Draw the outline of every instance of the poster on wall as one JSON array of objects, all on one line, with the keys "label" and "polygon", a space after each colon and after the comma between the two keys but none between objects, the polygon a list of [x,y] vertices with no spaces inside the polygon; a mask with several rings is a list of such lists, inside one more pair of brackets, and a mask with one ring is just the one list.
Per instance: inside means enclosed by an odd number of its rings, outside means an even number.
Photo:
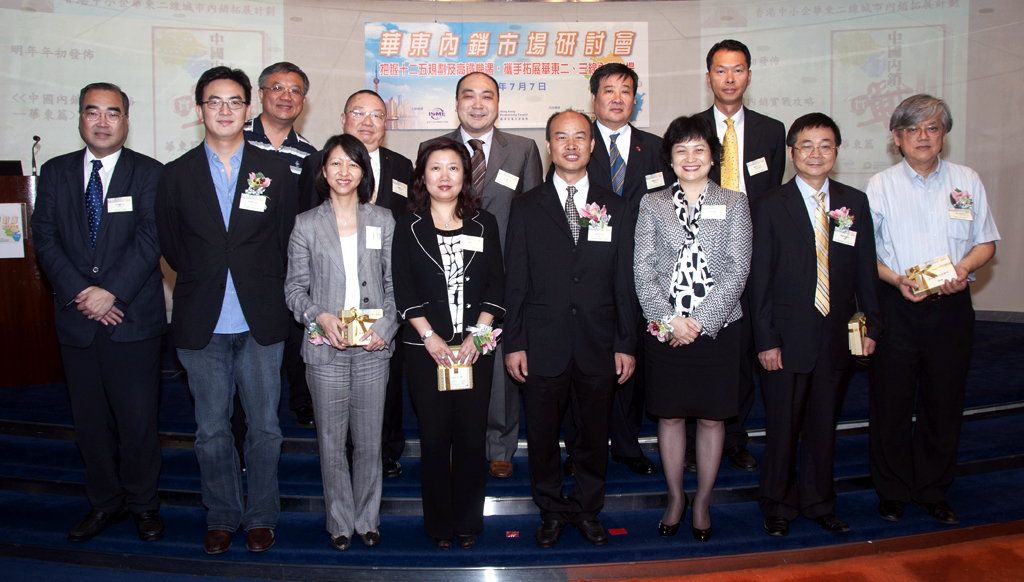
[{"label": "poster on wall", "polygon": [[365,69],[367,86],[377,91],[387,103],[387,129],[450,129],[459,125],[455,111],[455,86],[459,78],[470,72],[481,71],[493,76],[499,84],[500,101],[499,126],[505,128],[543,128],[551,113],[569,108],[590,112],[589,78],[592,72],[605,63],[617,62],[626,64],[638,73],[642,83],[637,91],[633,122],[642,128],[649,125],[650,100],[642,80],[648,78],[648,39],[646,22],[576,22],[572,23],[488,22],[409,23],[373,22],[365,25]]},{"label": "poster on wall", "polygon": [[0,258],[25,258],[24,239],[24,219],[25,205],[21,203],[2,203],[0,207]]}]

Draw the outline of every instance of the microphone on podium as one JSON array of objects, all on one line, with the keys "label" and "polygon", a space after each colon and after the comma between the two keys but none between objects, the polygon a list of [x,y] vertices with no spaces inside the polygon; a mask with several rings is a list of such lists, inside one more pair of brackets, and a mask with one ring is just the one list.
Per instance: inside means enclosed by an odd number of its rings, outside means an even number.
[{"label": "microphone on podium", "polygon": [[38,170],[36,158],[36,151],[38,146],[41,139],[37,134],[32,136],[33,142],[31,150],[31,156],[32,176],[38,176]]}]

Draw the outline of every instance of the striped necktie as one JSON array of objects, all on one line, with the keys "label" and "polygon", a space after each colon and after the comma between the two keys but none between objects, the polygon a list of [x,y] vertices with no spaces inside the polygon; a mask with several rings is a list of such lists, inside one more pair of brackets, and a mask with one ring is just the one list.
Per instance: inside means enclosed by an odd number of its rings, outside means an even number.
[{"label": "striped necktie", "polygon": [[619,136],[618,132],[610,135],[610,145],[609,150],[610,166],[612,190],[620,197],[623,195],[625,164],[617,146],[616,141]]},{"label": "striped necktie", "polygon": [[101,177],[99,173],[103,163],[99,160],[92,160],[92,169],[86,189],[84,199],[88,223],[90,244],[95,249],[102,212],[103,198],[103,189]]},{"label": "striped necktie", "polygon": [[723,188],[735,191],[739,191],[739,164],[738,141],[733,119],[727,118],[725,122],[727,126],[723,141],[723,150],[721,168],[721,182],[720,184]]},{"label": "striped necktie", "polygon": [[817,207],[815,212],[814,229],[816,260],[816,272],[817,272],[814,303],[815,308],[823,315],[827,316],[829,312],[829,268],[828,245],[828,219],[824,203],[825,197],[824,191],[816,193]]},{"label": "striped necktie", "polygon": [[482,141],[478,139],[470,139],[469,144],[474,150],[471,160],[472,174],[472,187],[474,195],[478,197],[482,197],[486,172],[486,161]]},{"label": "striped necktie", "polygon": [[581,227],[579,223],[581,218],[574,202],[574,197],[577,191],[576,187],[571,185],[567,187],[567,195],[564,209],[572,236],[574,243],[578,243],[579,236],[581,232]]}]

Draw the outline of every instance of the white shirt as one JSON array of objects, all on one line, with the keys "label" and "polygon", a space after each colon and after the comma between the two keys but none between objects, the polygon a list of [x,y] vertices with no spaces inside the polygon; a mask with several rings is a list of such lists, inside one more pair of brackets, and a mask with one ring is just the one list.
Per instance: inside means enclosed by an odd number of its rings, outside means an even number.
[{"label": "white shirt", "polygon": [[355,307],[360,308],[360,286],[358,268],[358,232],[348,236],[339,236],[342,250],[343,267],[345,274],[345,300],[343,304],[344,309]]},{"label": "white shirt", "polygon": [[[737,138],[738,167],[739,181],[739,191],[746,193],[745,179],[744,130],[745,108],[741,106],[740,108],[731,118],[734,122],[734,128]],[[724,139],[725,133],[728,127],[725,122],[727,118],[716,106],[712,108],[715,120],[715,126],[717,135],[724,148]]]},{"label": "white shirt", "polygon": [[830,208],[829,181],[827,177],[820,190],[816,190],[808,184],[799,176],[795,176],[796,184],[801,194],[807,209],[813,231],[816,220],[816,215],[818,203],[816,194],[820,191],[825,193],[824,206],[826,214],[828,213]]},{"label": "white shirt", "polygon": [[612,130],[604,126],[599,121],[595,122],[606,149],[610,155],[611,139],[611,135],[617,133],[616,146],[622,159],[624,164],[628,164],[630,149],[631,127],[628,123],[617,130]]},{"label": "white shirt", "polygon": [[376,202],[377,193],[381,186],[379,182],[381,174],[380,157],[380,152],[379,148],[371,152],[369,152],[371,164],[371,168],[374,180],[374,189],[371,198],[371,203]]},{"label": "white shirt", "polygon": [[471,136],[460,126],[460,134],[463,142],[468,151],[471,158],[475,151],[473,147],[470,145],[469,140],[474,139],[478,139],[483,143],[482,147],[485,158],[485,163],[489,162],[492,138],[493,139],[494,128],[493,128],[485,134],[478,138],[474,138]]},{"label": "white shirt", "polygon": [[102,184],[104,202],[105,201],[115,167],[121,153],[122,149],[119,149],[115,152],[103,158],[97,158],[87,147],[86,152],[83,170],[84,174],[83,193],[88,186],[89,180],[92,173],[92,161],[99,159],[102,163],[102,167],[99,171],[100,177]]},{"label": "white shirt", "polygon": [[[574,184],[576,191],[574,195],[573,201],[578,211],[582,212],[583,207],[586,205],[589,191],[589,175],[583,175],[585,176]],[[552,175],[554,186],[559,199],[560,207],[564,208],[568,194],[567,188],[569,184],[559,176],[555,171]]]}]

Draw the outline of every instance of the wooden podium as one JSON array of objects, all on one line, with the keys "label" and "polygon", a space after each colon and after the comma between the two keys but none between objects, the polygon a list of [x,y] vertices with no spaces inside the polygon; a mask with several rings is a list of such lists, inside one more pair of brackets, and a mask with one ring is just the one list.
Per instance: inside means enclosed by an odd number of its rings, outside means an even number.
[{"label": "wooden podium", "polygon": [[20,259],[10,258],[0,259],[0,320],[3,324],[0,333],[0,387],[7,387],[64,382],[63,369],[55,330],[52,291],[38,267],[34,250],[30,221],[34,206],[37,177],[0,176],[0,203],[22,203],[25,239],[25,257]]}]

